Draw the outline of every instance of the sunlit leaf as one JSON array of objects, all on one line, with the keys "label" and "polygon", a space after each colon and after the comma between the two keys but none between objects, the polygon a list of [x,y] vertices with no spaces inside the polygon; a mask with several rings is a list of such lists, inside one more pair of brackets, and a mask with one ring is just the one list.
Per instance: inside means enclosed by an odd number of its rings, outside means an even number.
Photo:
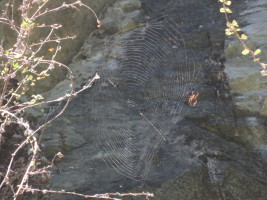
[{"label": "sunlit leaf", "polygon": [[241,37],[242,40],[247,40],[249,38],[244,34],[242,34]]},{"label": "sunlit leaf", "polygon": [[230,1],[225,1],[224,3],[229,6],[230,6],[232,2]]},{"label": "sunlit leaf", "polygon": [[248,55],[249,54],[249,50],[248,49],[244,49],[242,52],[243,55]]},{"label": "sunlit leaf", "polygon": [[13,62],[13,67],[16,68],[20,65],[19,64],[18,62]]},{"label": "sunlit leaf", "polygon": [[31,105],[36,103],[36,99],[32,99],[28,104],[30,104]]},{"label": "sunlit leaf", "polygon": [[227,27],[229,27],[229,28],[233,25],[229,22],[226,23]]},{"label": "sunlit leaf", "polygon": [[225,34],[229,36],[234,34],[233,33],[233,32],[229,30],[226,30]]},{"label": "sunlit leaf", "polygon": [[18,99],[22,96],[21,95],[14,93],[13,92],[13,96],[17,97],[15,98]]},{"label": "sunlit leaf", "polygon": [[228,13],[233,13],[231,9],[227,8],[224,10]]},{"label": "sunlit leaf", "polygon": [[226,13],[225,8],[220,8],[220,12],[223,13],[225,13],[225,11]]},{"label": "sunlit leaf", "polygon": [[239,27],[239,26],[236,20],[233,20],[232,23],[233,26],[238,27]]},{"label": "sunlit leaf", "polygon": [[261,53],[261,49],[256,49],[258,50],[254,51],[254,55],[257,55]]},{"label": "sunlit leaf", "polygon": [[38,100],[44,99],[42,95],[38,94],[37,95],[33,95],[31,96],[35,99],[39,99]]},{"label": "sunlit leaf", "polygon": [[22,73],[26,73],[28,71],[28,67],[25,67],[22,72]]}]

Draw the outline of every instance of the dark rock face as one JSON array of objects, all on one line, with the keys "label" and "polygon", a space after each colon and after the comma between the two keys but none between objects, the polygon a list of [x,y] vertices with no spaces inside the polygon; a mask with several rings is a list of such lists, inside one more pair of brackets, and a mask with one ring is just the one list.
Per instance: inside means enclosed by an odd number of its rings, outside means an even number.
[{"label": "dark rock face", "polygon": [[[236,120],[235,106],[232,101],[230,90],[224,70],[224,18],[219,12],[219,5],[217,1],[209,0],[197,1],[183,0],[179,1],[143,0],[142,7],[134,6],[125,8],[125,3],[132,5],[139,5],[139,1],[130,0],[120,4],[119,0],[110,11],[114,17],[115,10],[120,10],[118,16],[133,16],[125,14],[140,9],[139,15],[130,19],[143,21],[152,20],[163,15],[168,15],[177,23],[184,33],[186,48],[192,51],[194,56],[201,67],[201,71],[196,81],[193,90],[199,92],[198,103],[196,107],[188,107],[181,114],[181,120],[171,126],[166,127],[165,140],[152,160],[148,175],[143,188],[137,188],[141,184],[117,173],[113,168],[108,168],[102,159],[102,155],[98,148],[98,133],[96,128],[101,118],[106,116],[105,109],[96,111],[92,102],[95,98],[96,92],[95,88],[87,90],[80,96],[75,98],[62,118],[57,121],[60,126],[50,128],[47,140],[47,145],[49,141],[56,140],[54,133],[61,130],[69,137],[73,133],[77,136],[78,140],[73,139],[67,142],[68,148],[65,160],[60,164],[61,174],[55,174],[51,181],[54,189],[62,189],[90,194],[103,192],[130,191],[148,191],[155,194],[155,199],[208,200],[220,199],[239,200],[263,200],[267,198],[267,172],[266,163],[258,153],[239,139],[237,124],[242,122]],[[85,61],[82,56],[74,65],[82,65],[95,66],[95,72],[101,69],[94,63],[101,63],[97,51],[91,51],[99,46],[98,51],[102,51],[106,48],[103,44],[106,40],[104,33],[100,32],[92,41],[88,41],[82,49],[81,54],[87,56]],[[121,116],[111,116],[114,127],[125,126],[124,121],[134,119],[130,116],[120,117]],[[106,19],[107,24],[111,27],[116,27],[112,30],[123,29]],[[106,109],[119,109],[118,104],[111,104]],[[69,197],[58,196],[54,199],[76,199]],[[57,150],[61,150],[59,146],[54,145]],[[132,124],[138,126],[138,120]],[[118,6],[123,6],[122,12]],[[112,137],[107,134],[107,140]]]}]

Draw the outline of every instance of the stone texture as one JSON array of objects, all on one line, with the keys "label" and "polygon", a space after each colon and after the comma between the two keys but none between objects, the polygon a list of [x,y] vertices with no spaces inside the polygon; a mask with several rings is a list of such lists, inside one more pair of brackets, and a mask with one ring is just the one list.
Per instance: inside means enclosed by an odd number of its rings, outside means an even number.
[{"label": "stone texture", "polygon": [[125,1],[119,1],[113,5],[114,6],[108,8],[105,17],[102,21],[103,25],[103,31],[108,34],[112,34],[118,32],[118,31],[122,32],[126,32],[132,29],[138,25],[136,19],[140,14],[140,10],[141,4],[140,0],[129,0]]},{"label": "stone texture", "polygon": [[[108,8],[103,19],[103,29],[96,32],[89,37],[71,65],[76,77],[77,85],[81,85],[101,69],[103,57],[101,56],[112,34],[118,31],[125,32],[125,21],[135,25],[137,15],[140,23],[147,20],[156,18],[162,13],[170,16],[185,31],[184,37],[188,50],[193,51],[194,58],[201,64],[202,70],[196,81],[194,90],[200,92],[198,105],[194,108],[186,107],[181,115],[181,120],[171,127],[166,128],[166,140],[153,158],[148,177],[144,187],[139,189],[140,183],[119,174],[112,168],[107,167],[98,148],[98,133],[95,128],[99,120],[106,115],[105,108],[101,108],[97,111],[94,107],[94,95],[97,95],[95,88],[89,89],[74,99],[65,113],[57,122],[60,126],[55,129],[52,127],[44,134],[48,134],[44,144],[49,151],[49,140],[58,141],[58,137],[54,134],[61,129],[69,138],[73,131],[78,139],[77,145],[66,153],[65,159],[59,165],[62,174],[53,173],[51,183],[53,189],[73,191],[89,194],[112,192],[147,191],[155,193],[155,199],[177,199],[186,200],[199,199],[215,200],[219,199],[262,200],[266,199],[267,184],[266,180],[267,176],[265,157],[266,131],[264,114],[258,114],[262,109],[251,102],[254,95],[255,101],[264,102],[255,94],[250,94],[247,88],[252,92],[254,83],[262,91],[264,91],[264,84],[256,84],[256,80],[265,81],[260,75],[259,71],[248,65],[240,64],[244,69],[237,68],[231,61],[238,62],[228,55],[225,72],[223,63],[224,25],[223,15],[218,12],[219,4],[211,0],[196,1],[192,0],[183,0],[179,1],[171,0],[142,0],[142,8],[139,1],[117,1],[113,6]],[[125,121],[130,121],[134,127],[138,127],[141,123],[129,113],[122,118],[118,115],[111,116],[112,121],[107,125],[120,128],[126,126]],[[244,107],[236,96],[244,96],[247,92],[250,99],[249,106]],[[116,58],[110,58],[110,62],[114,62],[106,72],[116,69]],[[55,96],[57,90],[64,91],[64,86],[58,86],[55,91],[51,91],[47,96]],[[53,199],[79,199],[71,196],[58,195]],[[110,109],[120,109],[120,104],[111,102]],[[111,47],[119,53],[119,44]],[[124,35],[119,33],[112,36],[118,39]],[[234,83],[242,82],[238,87],[232,87]],[[226,43],[226,52],[230,50]],[[144,199],[135,197],[126,199]],[[250,86],[248,81],[255,81]],[[131,13],[137,13],[133,18]],[[230,82],[227,82],[226,72]],[[242,57],[237,60],[243,61]],[[129,25],[131,30],[133,25]]]},{"label": "stone texture", "polygon": [[[43,146],[45,155],[50,159],[54,157],[54,155],[58,153],[58,152],[62,152],[64,154],[76,148],[80,147],[86,143],[86,140],[77,132],[76,128],[71,125],[69,121],[65,120],[63,121],[57,122],[56,121],[57,125],[51,127],[46,130],[46,134],[43,135],[43,140],[46,141],[45,146]],[[62,129],[62,125],[64,125],[64,130]]]},{"label": "stone texture", "polygon": [[[75,78],[75,83],[77,88],[89,80],[100,69],[103,59],[103,54],[104,50],[107,46],[109,41],[109,37],[106,37],[103,41],[103,38],[99,37],[99,34],[103,35],[108,34],[108,35],[113,34],[119,31],[122,33],[129,31],[138,25],[136,19],[140,15],[140,11],[139,9],[142,3],[138,0],[129,0],[125,1],[120,1],[116,2],[113,6],[107,8],[107,10],[103,17],[102,21],[101,19],[102,28],[91,33],[84,43],[79,52],[74,56],[73,61],[70,65],[72,71]],[[60,83],[51,90],[43,94],[49,99],[53,99],[54,97],[58,97],[58,94],[62,94],[62,91],[66,91],[69,89],[68,84]]]},{"label": "stone texture", "polygon": [[[229,80],[229,85],[231,89],[231,96],[232,96],[235,109],[237,125],[237,133],[240,137],[240,140],[252,147],[265,149],[267,144],[266,135],[266,122],[267,104],[266,96],[267,98],[266,85],[267,81],[266,77],[261,76],[261,67],[252,61],[251,57],[243,56],[241,53],[243,49],[238,40],[230,37],[230,38],[226,40],[225,47],[226,62],[225,65],[225,71]],[[266,61],[266,47],[267,42],[266,38],[266,18],[267,16],[266,1],[258,0],[256,1],[250,1],[246,2],[246,9],[240,12],[240,14],[236,20],[241,22],[242,29],[249,38],[248,43],[250,48],[255,49],[260,48],[263,53],[259,55],[265,63]]]}]

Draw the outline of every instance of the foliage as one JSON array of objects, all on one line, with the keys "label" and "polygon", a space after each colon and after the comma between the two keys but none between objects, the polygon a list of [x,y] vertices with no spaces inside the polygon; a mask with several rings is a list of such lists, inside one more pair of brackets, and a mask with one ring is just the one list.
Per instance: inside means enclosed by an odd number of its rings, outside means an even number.
[{"label": "foliage", "polygon": [[[33,199],[33,197],[40,199],[46,199],[44,194],[49,193],[62,193],[80,196],[85,198],[112,199],[118,199],[111,196],[153,196],[149,193],[131,194],[119,194],[121,193],[107,194],[85,195],[69,192],[46,190],[42,184],[48,180],[49,176],[49,168],[53,167],[56,158],[64,158],[61,153],[56,154],[52,161],[48,162],[45,158],[41,156],[40,139],[43,129],[61,115],[67,107],[72,97],[92,86],[93,82],[100,77],[96,74],[82,89],[75,91],[72,72],[68,66],[62,63],[57,61],[56,57],[60,53],[62,41],[76,38],[75,36],[59,37],[54,31],[63,28],[61,24],[49,24],[49,22],[39,25],[38,20],[48,14],[56,12],[65,9],[72,9],[78,11],[80,7],[85,7],[95,15],[98,29],[101,27],[100,21],[94,11],[89,7],[78,0],[71,3],[63,3],[57,7],[51,8],[48,5],[51,0],[21,0],[19,6],[15,5],[14,1],[9,0],[0,18],[0,22],[13,30],[16,36],[16,41],[12,48],[6,49],[1,43],[0,50],[0,85],[1,89],[0,100],[0,163],[5,170],[0,169],[0,199]],[[40,81],[48,78],[53,70],[58,67],[62,67],[68,71],[68,78],[71,83],[69,86],[69,93],[54,100],[46,101],[42,95],[38,93],[32,93],[31,89]],[[61,102],[65,100],[65,104],[58,114],[44,123],[36,127],[32,126],[29,120],[24,117],[23,113],[27,112],[27,108],[34,107],[53,102]],[[49,30],[45,38],[33,43],[29,42],[31,37],[36,29],[44,29]],[[15,13],[20,13],[20,20],[14,20]],[[50,52],[50,57],[42,55],[43,50]],[[32,185],[38,185],[38,189],[32,188]],[[51,46],[55,48],[46,48]]]},{"label": "foliage", "polygon": [[242,31],[237,21],[235,20],[230,21],[229,17],[228,15],[232,13],[233,13],[230,7],[232,3],[232,1],[228,0],[218,0],[222,3],[223,7],[221,9],[220,7],[220,12],[225,14],[226,24],[227,28],[225,30],[226,35],[231,36],[229,35],[233,35],[239,40],[243,47],[244,48],[242,52],[243,55],[251,55],[253,59],[253,61],[259,64],[263,69],[261,72],[262,76],[267,76],[267,64],[263,62],[262,61],[258,56],[262,51],[259,49],[254,50],[250,49],[245,41],[248,40],[248,36],[245,34],[241,34],[240,32]]}]

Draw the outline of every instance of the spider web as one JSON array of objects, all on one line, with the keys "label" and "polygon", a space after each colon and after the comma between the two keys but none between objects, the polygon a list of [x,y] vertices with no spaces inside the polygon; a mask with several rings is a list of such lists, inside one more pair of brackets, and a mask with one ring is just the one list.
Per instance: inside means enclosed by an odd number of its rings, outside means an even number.
[{"label": "spider web", "polygon": [[135,29],[125,34],[116,34],[107,45],[108,47],[106,51],[101,69],[99,82],[95,85],[93,95],[94,108],[93,114],[97,123],[96,128],[99,144],[103,158],[107,165],[111,166],[119,173],[137,181],[145,181],[153,158],[160,146],[166,139],[166,133],[178,120],[183,108],[188,100],[188,96],[192,91],[193,84],[196,79],[199,69],[198,65],[188,59],[188,51],[186,50],[183,35],[176,24],[172,20],[167,17],[162,17]]}]

